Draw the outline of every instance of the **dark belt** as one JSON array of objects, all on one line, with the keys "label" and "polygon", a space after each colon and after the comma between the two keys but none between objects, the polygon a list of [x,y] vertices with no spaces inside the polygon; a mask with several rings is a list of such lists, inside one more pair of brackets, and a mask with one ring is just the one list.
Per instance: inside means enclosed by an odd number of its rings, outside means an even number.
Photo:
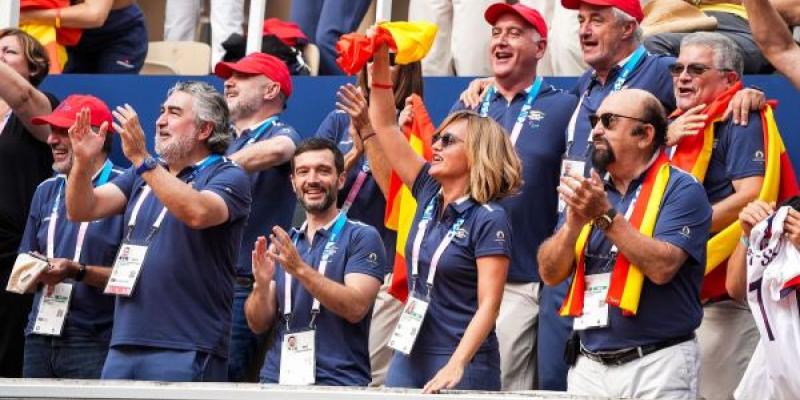
[{"label": "dark belt", "polygon": [[246,287],[251,287],[253,286],[254,280],[252,277],[242,276],[237,276],[235,280],[236,285]]},{"label": "dark belt", "polygon": [[608,351],[592,352],[586,349],[581,344],[580,353],[592,360],[606,365],[619,366],[634,360],[638,359],[662,349],[694,339],[696,335],[692,334],[670,339],[653,344],[612,351]]}]

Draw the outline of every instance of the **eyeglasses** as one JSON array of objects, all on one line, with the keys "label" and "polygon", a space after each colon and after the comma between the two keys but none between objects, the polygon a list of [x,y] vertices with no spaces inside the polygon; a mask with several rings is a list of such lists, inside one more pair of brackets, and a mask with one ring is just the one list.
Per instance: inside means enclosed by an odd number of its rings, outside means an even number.
[{"label": "eyeglasses", "polygon": [[617,119],[622,118],[630,119],[638,121],[646,124],[650,122],[636,117],[627,116],[608,112],[599,115],[595,114],[590,114],[589,119],[590,125],[593,129],[599,121],[605,129],[612,129],[615,124]]},{"label": "eyeglasses", "polygon": [[[693,63],[686,65],[679,63],[674,63],[668,67],[670,72],[673,77],[679,77],[685,69],[690,77],[694,78],[704,74],[706,71],[716,69],[703,64],[697,63]],[[717,69],[720,71],[730,71],[730,69]]]},{"label": "eyeglasses", "polygon": [[437,133],[432,136],[431,144],[433,145],[437,143],[437,142],[441,140],[443,149],[449,146],[458,142],[462,142],[464,139],[459,138],[451,133],[447,132],[448,133]]}]

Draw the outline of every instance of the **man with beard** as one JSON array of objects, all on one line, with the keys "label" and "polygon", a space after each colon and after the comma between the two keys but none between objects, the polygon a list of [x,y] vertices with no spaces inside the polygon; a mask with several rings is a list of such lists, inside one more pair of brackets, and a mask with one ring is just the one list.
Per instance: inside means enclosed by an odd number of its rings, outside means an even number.
[{"label": "man with beard", "polygon": [[236,137],[227,151],[229,157],[250,174],[253,201],[236,262],[236,277],[228,375],[230,382],[250,381],[257,376],[258,351],[264,341],[249,330],[244,313],[244,304],[252,289],[253,283],[250,252],[257,237],[276,225],[288,230],[295,208],[295,200],[291,190],[289,160],[301,138],[294,129],[280,120],[280,116],[292,91],[291,77],[285,64],[279,58],[263,53],[253,53],[235,63],[219,63],[215,69],[215,74],[224,80],[224,94],[230,113],[230,119],[236,130]]},{"label": "man with beard", "polygon": [[707,239],[711,220],[711,209],[702,186],[690,175],[670,166],[664,150],[667,126],[664,110],[653,95],[638,89],[625,89],[607,96],[592,119],[592,164],[608,178],[593,170],[590,179],[573,173],[562,178],[558,191],[566,206],[558,231],[540,247],[538,256],[541,277],[546,284],[555,285],[572,276],[573,280],[561,313],[575,317],[573,325],[579,336],[568,348],[573,365],[568,374],[567,392],[578,395],[633,398],[697,398],[698,388],[699,358],[694,332],[702,317],[699,292],[705,267]]},{"label": "man with beard", "polygon": [[88,221],[123,213],[127,228],[105,292],[117,295],[110,348],[101,378],[172,381],[226,381],[234,275],[233,267],[250,205],[250,184],[244,171],[222,156],[231,140],[227,107],[222,96],[210,85],[200,82],[179,82],[169,91],[156,124],[156,148],[160,161],[149,155],[137,114],[129,105],[116,107],[114,130],[121,135],[123,152],[134,166],[109,184],[94,189],[91,183],[94,161],[100,154],[104,137],[88,129],[88,123],[69,131],[75,160],[66,187],[67,212],[71,220]]},{"label": "man with beard", "polygon": [[[311,138],[299,145],[292,160],[292,185],[298,200],[306,212],[306,224],[288,234],[278,226],[272,229],[269,250],[265,236],[258,237],[252,255],[254,287],[245,307],[248,325],[257,334],[274,327],[275,333],[261,372],[261,382],[288,384],[316,384],[338,386],[366,386],[371,380],[368,341],[372,305],[383,279],[386,260],[380,236],[375,228],[349,219],[336,206],[337,196],[345,181],[343,155],[332,141],[320,138]],[[297,346],[290,346],[290,337]]]},{"label": "man with beard", "polygon": [[[19,253],[34,252],[47,257],[51,267],[39,275],[39,282],[46,284],[37,291],[27,325],[24,351],[23,378],[41,378],[99,379],[108,350],[114,310],[114,299],[102,293],[123,234],[123,215],[117,215],[91,222],[75,223],[67,219],[64,203],[64,186],[73,164],[72,148],[68,134],[68,127],[88,122],[92,130],[105,132],[112,122],[112,116],[108,106],[99,99],[88,95],[73,95],[68,97],[50,114],[33,118],[32,123],[36,125],[49,125],[51,131],[47,141],[53,153],[53,169],[58,175],[43,182],[35,192]],[[93,186],[100,186],[123,173],[107,157],[111,149],[113,137],[110,131],[105,137],[103,148],[90,167]],[[76,112],[84,107],[90,108],[92,117],[90,121],[81,120]],[[58,310],[65,311],[58,316]]]}]

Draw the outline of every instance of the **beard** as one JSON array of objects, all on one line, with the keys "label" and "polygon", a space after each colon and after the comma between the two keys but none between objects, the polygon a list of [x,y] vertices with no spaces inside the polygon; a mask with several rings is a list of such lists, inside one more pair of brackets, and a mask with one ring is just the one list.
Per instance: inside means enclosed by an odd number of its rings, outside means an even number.
[{"label": "beard", "polygon": [[172,136],[166,139],[156,139],[155,150],[159,157],[168,164],[176,162],[188,157],[192,150],[197,136],[196,132],[191,135]]},{"label": "beard", "polygon": [[249,91],[246,93],[240,91],[237,96],[227,103],[230,114],[230,120],[234,122],[254,114],[261,106],[261,103],[259,95],[260,91]]},{"label": "beard", "polygon": [[600,172],[606,172],[609,165],[613,163],[616,159],[614,152],[610,146],[609,142],[606,139],[602,138],[598,140],[604,144],[604,149],[599,149],[593,145],[592,147],[591,158],[593,167]]},{"label": "beard", "polygon": [[328,210],[336,201],[336,195],[330,187],[325,187],[318,183],[308,184],[305,188],[312,188],[322,190],[324,191],[324,198],[320,201],[314,203],[306,201],[303,195],[303,190],[299,191],[296,196],[301,205],[307,212],[314,213],[319,213]]}]

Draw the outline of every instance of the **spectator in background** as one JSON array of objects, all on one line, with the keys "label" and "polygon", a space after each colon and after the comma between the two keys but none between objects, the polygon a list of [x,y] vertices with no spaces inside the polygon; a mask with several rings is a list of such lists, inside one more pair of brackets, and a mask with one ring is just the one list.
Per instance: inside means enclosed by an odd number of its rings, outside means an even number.
[{"label": "spectator in background", "polygon": [[230,382],[242,382],[252,380],[257,376],[259,349],[263,350],[263,336],[260,340],[248,327],[244,311],[245,302],[253,288],[251,257],[253,242],[267,230],[274,226],[289,229],[294,212],[296,200],[292,193],[289,162],[301,137],[291,126],[282,121],[280,117],[292,92],[292,84],[287,67],[282,61],[273,56],[261,53],[253,53],[235,63],[218,63],[214,73],[224,80],[225,99],[231,114],[231,121],[236,131],[236,137],[227,151],[228,157],[250,174],[253,201],[236,262],[236,283],[234,291],[233,315],[228,373]]},{"label": "spectator in background", "polygon": [[[381,235],[385,248],[388,262],[384,280],[375,302],[369,338],[372,373],[371,386],[383,386],[392,351],[387,345],[403,305],[387,292],[391,281],[395,256],[396,232],[386,228],[384,221],[386,202],[385,195],[389,189],[390,169],[374,138],[375,133],[369,121],[368,108],[369,85],[371,74],[369,67],[359,72],[357,86],[348,84],[341,87],[338,94],[337,110],[330,113],[320,125],[315,136],[332,140],[344,154],[347,179],[338,197],[340,207],[347,209],[349,217],[375,227]],[[404,122],[410,122],[410,106],[406,108],[406,102],[411,94],[423,95],[423,82],[420,62],[392,66],[392,82],[395,93],[396,112],[404,117]]]},{"label": "spectator in background", "polygon": [[[211,52],[211,69],[224,58],[225,52],[222,45],[232,34],[242,35],[244,19],[244,0],[210,0]],[[202,8],[200,0],[167,0],[164,25],[164,41],[195,41],[197,37],[196,31]]]},{"label": "spectator in background", "polygon": [[[17,29],[1,29],[0,34],[0,181],[2,185],[0,192],[0,288],[5,288],[22,238],[31,201],[38,184],[52,175],[52,154],[45,142],[50,133],[49,126],[37,126],[30,121],[34,116],[49,114],[58,102],[53,96],[40,91],[36,88],[48,74],[49,62],[44,49],[33,37]],[[0,377],[20,377],[22,370],[24,339],[23,333],[32,302],[32,295],[20,296],[0,289]]]},{"label": "spectator in background", "polygon": [[[52,378],[99,379],[108,352],[114,312],[114,297],[103,294],[123,233],[123,215],[116,215],[97,221],[77,223],[68,220],[64,201],[65,183],[73,164],[73,154],[67,129],[86,129],[87,124],[100,135],[106,135],[102,153],[94,159],[89,169],[94,187],[101,186],[122,173],[108,158],[114,138],[110,130],[112,115],[106,104],[96,97],[84,95],[73,95],[66,98],[52,114],[35,117],[33,123],[51,125],[51,133],[48,139],[54,158],[53,170],[59,175],[47,180],[38,187],[33,199],[20,252],[35,252],[47,257],[51,266],[39,276],[39,281],[44,284],[36,293],[26,332],[23,376],[27,378]],[[60,319],[53,311],[54,302],[50,293],[56,296],[66,296],[67,309]],[[42,301],[46,297],[51,301]]]},{"label": "spectator in background", "polygon": [[319,75],[341,75],[342,73],[336,63],[337,56],[335,46],[341,35],[355,31],[360,24],[370,5],[371,0],[292,0],[291,5],[291,20],[297,23],[303,31],[319,49],[320,56]]},{"label": "spectator in background", "polygon": [[147,51],[148,38],[143,13],[134,0],[84,0],[83,2],[67,7],[62,8],[25,11],[20,14],[20,23],[29,22],[51,24],[58,28],[62,26],[83,29],[80,41],[74,46],[67,47],[68,60],[63,73],[102,74],[138,74],[144,63]]},{"label": "spectator in background", "polygon": [[[791,32],[786,25],[778,10],[772,5],[770,0],[742,0],[748,15],[753,37],[763,54],[778,71],[786,76],[793,85],[800,90],[800,71],[797,67],[800,63],[800,46],[795,42]],[[796,2],[792,2],[793,10],[797,13],[798,6]],[[796,25],[800,21],[795,21]]]},{"label": "spectator in background", "polygon": [[231,327],[235,259],[250,208],[250,182],[244,171],[222,155],[230,142],[228,110],[222,95],[209,85],[201,82],[179,82],[169,91],[156,124],[156,150],[162,162],[149,155],[136,112],[128,105],[116,108],[114,130],[121,135],[123,152],[134,166],[108,184],[94,189],[91,183],[91,160],[99,156],[104,138],[87,129],[69,132],[75,159],[66,187],[67,212],[71,220],[88,221],[124,213],[127,227],[107,291],[117,294],[111,345],[101,378],[170,381],[226,381]]}]

